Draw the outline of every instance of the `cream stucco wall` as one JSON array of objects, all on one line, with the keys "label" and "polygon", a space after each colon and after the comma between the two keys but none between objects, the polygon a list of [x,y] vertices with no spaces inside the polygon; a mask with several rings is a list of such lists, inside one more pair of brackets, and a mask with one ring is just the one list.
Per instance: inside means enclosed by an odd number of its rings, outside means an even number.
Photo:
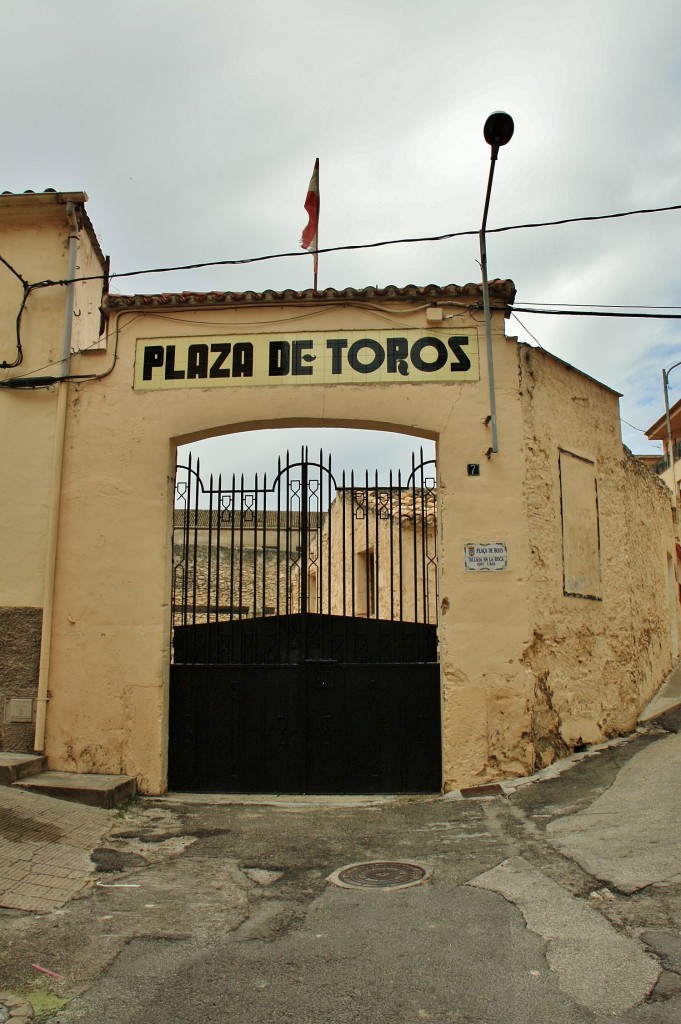
[{"label": "cream stucco wall", "polygon": [[[0,395],[0,435],[12,442],[4,446],[2,461],[4,490],[22,494],[22,502],[3,503],[0,537],[0,606],[42,605],[47,523],[51,501],[50,487],[57,404],[57,388],[34,391],[3,389]],[[0,196],[0,253],[29,284],[50,280],[61,281],[67,276],[69,227],[65,211],[67,199],[87,198],[81,194],[53,194]],[[0,368],[0,380],[37,375],[59,375],[64,333],[66,287],[56,286],[33,289],[28,296],[21,323],[22,363],[14,368]],[[16,355],[16,321],[24,293],[20,280],[4,265],[0,263],[0,363],[13,363]],[[96,339],[99,333],[101,281],[77,284],[73,337]],[[77,273],[101,273],[101,261],[85,231],[80,229]],[[90,364],[83,372],[95,372]]]},{"label": "cream stucco wall", "polygon": [[[3,438],[12,440],[3,450],[3,489],[23,494],[24,502],[3,503],[0,537],[0,559],[3,569],[0,579],[0,606],[42,606],[51,474],[57,395],[54,389],[37,392],[3,390],[0,394],[0,430]],[[29,282],[66,277],[68,227],[63,208],[53,205],[37,208],[29,202],[0,211],[0,253]],[[34,290],[29,296],[21,325],[23,361],[17,368],[0,370],[3,380],[20,375],[55,372],[54,363],[60,359],[64,327],[64,288]],[[16,353],[16,321],[23,295],[22,283],[4,266],[0,264],[0,360],[12,363]],[[30,419],[30,430],[23,426]]]},{"label": "cream stucco wall", "polygon": [[[480,379],[442,383],[308,383],[227,387],[175,386],[170,390],[134,389],[136,340],[267,334],[271,323],[301,339],[316,331],[372,333],[390,327],[430,332],[423,296],[382,295],[379,301],[335,295],[317,298],[290,296],[132,301],[130,310],[112,309],[106,350],[73,355],[71,373],[103,373],[102,379],[69,384],[52,623],[46,749],[52,769],[133,774],[143,792],[162,792],[166,787],[168,675],[170,654],[173,485],[176,446],[206,436],[226,434],[226,463],[240,431],[276,426],[348,426],[395,430],[436,439],[439,621],[443,744],[443,787],[449,789],[527,773],[573,746],[627,729],[672,662],[672,636],[667,557],[674,554],[669,494],[643,467],[633,468],[620,443],[617,396],[557,360],[505,337],[503,313],[493,315],[499,452],[490,455],[489,402],[486,362],[482,343]],[[599,601],[564,596],[560,450],[593,465],[598,488],[601,586]],[[22,403],[27,450],[43,455],[50,392],[1,395]],[[464,302],[435,289],[450,330],[481,330],[479,289],[468,288]],[[470,572],[463,561],[466,544],[500,542],[508,547],[508,568],[495,572]],[[11,594],[38,600],[41,565],[35,558],[35,590],[16,579]],[[37,485],[17,502],[16,524],[39,495]],[[480,465],[479,475],[468,475],[468,464]]]},{"label": "cream stucco wall", "polygon": [[[438,616],[437,598],[436,493],[424,484],[423,493],[417,488],[377,488],[381,514],[377,515],[377,492],[367,487],[348,488],[338,492],[318,529],[311,534],[308,579],[308,610],[341,615],[368,616],[386,620],[437,624]],[[300,603],[300,573],[294,573],[295,602]],[[421,508],[425,509],[425,520],[421,514]],[[414,524],[413,508],[417,509]]]},{"label": "cream stucco wall", "polygon": [[[338,301],[300,309],[291,304],[221,308],[148,313],[136,309],[119,316],[117,358],[111,374],[98,383],[72,386],[65,453],[47,741],[51,765],[71,770],[125,772],[137,776],[142,791],[157,792],[165,787],[166,769],[172,475],[176,445],[199,437],[275,425],[347,425],[398,430],[437,439],[441,511],[440,574],[445,786],[450,787],[488,777],[490,770],[489,702],[515,716],[527,707],[532,685],[522,655],[531,635],[524,585],[528,569],[528,541],[522,498],[522,425],[518,400],[515,343],[503,339],[503,316],[497,313],[495,326],[500,454],[489,460],[488,396],[486,380],[456,384],[313,385],[248,388],[140,392],[132,389],[134,351],[136,338],[217,335],[261,329],[261,322],[283,321],[294,331],[383,329],[386,314],[367,303]],[[510,569],[504,573],[465,573],[462,548],[467,541],[505,540],[509,549]],[[427,328],[424,304],[397,301],[388,308],[394,326]],[[528,763],[513,752],[500,769],[511,775]],[[455,308],[452,328],[478,326],[467,313]],[[480,477],[467,477],[466,465],[481,463]]]},{"label": "cream stucco wall", "polygon": [[671,466],[659,474],[659,478],[664,482],[671,491],[676,491],[677,499],[677,504],[681,506],[681,460],[677,459],[674,463],[673,467]]},{"label": "cream stucco wall", "polygon": [[[4,698],[36,696],[44,598],[54,553],[49,550],[50,529],[57,509],[59,482],[59,440],[62,423],[58,390],[54,388],[35,390],[0,388],[0,435],[4,439],[0,462],[4,495],[0,517],[0,621],[5,657],[0,664],[0,748],[30,750],[33,743],[33,725],[7,725],[4,721]],[[66,286],[57,284],[29,289],[21,319],[20,331],[23,359],[17,360],[17,319],[24,296],[24,286],[47,281],[60,281],[67,277],[69,248],[68,202],[74,204],[79,229],[77,266],[93,274],[102,273],[102,257],[84,224],[83,193],[0,195],[0,253],[9,266],[0,263],[0,381],[59,374],[65,332]],[[74,334],[99,330],[102,281],[94,281],[75,285],[76,315],[69,322]]]},{"label": "cream stucco wall", "polygon": [[[521,399],[525,418],[525,515],[530,528],[531,555],[530,600],[534,632],[524,658],[535,677],[531,735],[538,765],[544,764],[580,744],[599,741],[632,728],[639,713],[672,665],[671,632],[679,613],[678,600],[670,606],[667,581],[667,555],[675,559],[674,531],[670,493],[648,469],[628,454],[621,444],[617,395],[538,349],[519,345]],[[587,588],[595,598],[565,594],[564,565],[560,472],[562,452],[593,466],[597,485],[600,544],[600,586]]]}]

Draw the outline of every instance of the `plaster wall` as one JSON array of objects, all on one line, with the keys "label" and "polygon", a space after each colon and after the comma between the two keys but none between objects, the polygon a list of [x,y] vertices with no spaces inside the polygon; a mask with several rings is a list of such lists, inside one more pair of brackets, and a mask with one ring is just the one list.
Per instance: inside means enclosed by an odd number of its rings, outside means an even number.
[{"label": "plaster wall", "polygon": [[[22,501],[2,502],[0,538],[0,607],[18,606],[41,607],[42,603],[57,397],[56,389],[38,391],[0,390],[0,433],[4,440],[2,457],[3,489],[7,495],[22,496]],[[68,231],[63,208],[42,210],[39,220],[33,207],[25,206],[2,211],[0,218],[0,250],[9,263],[29,282],[66,276]],[[0,370],[3,379],[39,373],[55,373],[54,363],[60,359],[64,327],[64,289],[46,288],[30,292],[21,323],[23,361],[17,368]],[[0,265],[0,361],[13,363],[16,353],[16,321],[23,296],[22,283],[4,265]]]},{"label": "plaster wall", "polygon": [[658,476],[667,486],[672,492],[676,487],[677,500],[677,504],[681,504],[681,460],[677,459],[674,464],[673,471],[671,465]]},{"label": "plaster wall", "polygon": [[[416,496],[417,510],[422,504],[426,510],[426,522],[417,511],[415,528],[412,509],[414,502],[412,491],[405,487],[401,493],[380,491],[380,515],[376,514],[376,493],[358,488],[338,493],[318,532],[312,534],[310,546],[310,568],[308,574],[308,604],[310,610],[339,615],[374,616],[384,620],[437,623],[436,496],[434,492]],[[300,589],[299,574],[295,573],[293,590],[298,602]]]},{"label": "plaster wall", "polygon": [[[132,389],[136,338],[220,335],[267,328],[261,325],[277,320],[301,336],[315,330],[384,329],[386,312],[361,303],[334,302],[301,309],[289,304],[191,310],[120,314],[116,362],[102,381],[70,387],[59,538],[47,746],[52,768],[127,773],[137,777],[142,792],[160,792],[166,786],[167,680],[169,658],[172,503],[175,446],[200,437],[268,426],[343,425],[397,430],[437,439],[439,475],[440,648],[442,655],[444,754],[443,774],[445,789],[524,770],[530,761],[527,720],[532,681],[522,657],[531,635],[526,596],[529,548],[522,493],[522,428],[515,343],[504,338],[502,314],[494,315],[500,453],[489,460],[488,393],[484,364],[481,381],[451,384],[314,385],[139,392]],[[465,573],[462,547],[466,542],[498,540],[508,543],[510,569],[502,573]],[[400,300],[387,309],[393,325],[426,329],[425,311]],[[477,326],[468,313],[455,310],[451,328]],[[480,463],[480,477],[467,477],[467,463]]]},{"label": "plaster wall", "polygon": [[[348,426],[396,430],[437,440],[438,634],[441,667],[444,789],[527,773],[574,747],[626,730],[671,665],[674,630],[668,568],[674,549],[669,491],[624,453],[620,440],[617,395],[550,356],[504,337],[502,313],[495,314],[494,337],[499,453],[490,456],[489,397],[483,348],[480,381],[356,384],[311,383],[209,388],[133,389],[136,340],[262,334],[273,321],[299,339],[315,331],[380,331],[386,324],[428,331],[425,308],[401,298],[374,305],[359,301],[281,301],[174,310],[136,308],[113,316],[102,380],[70,385],[62,483],[46,750],[53,769],[134,774],[143,792],[163,792],[167,777],[167,714],[172,560],[173,484],[176,445],[224,433],[228,469],[230,444],[239,445],[239,431],[275,426]],[[508,566],[503,572],[466,570],[463,548],[470,543],[499,543],[508,547]],[[459,307],[451,312],[451,331],[478,327],[477,315]],[[581,596],[565,594],[564,547],[567,537],[572,577]],[[561,456],[588,468],[561,483]],[[87,372],[92,356],[74,355],[72,372]],[[581,508],[589,513],[589,530],[579,532]],[[565,517],[571,486],[577,515]],[[595,483],[589,497],[581,486],[586,476]],[[480,466],[479,476],[467,474],[471,463]]]},{"label": "plaster wall", "polygon": [[[576,746],[596,742],[633,728],[638,714],[671,667],[671,617],[678,616],[678,602],[670,609],[667,581],[667,555],[674,556],[674,533],[670,493],[647,468],[627,454],[620,441],[618,395],[537,349],[519,345],[520,393],[524,415],[525,487],[525,516],[529,525],[531,546],[530,599],[533,634],[524,659],[534,677],[531,738],[537,765],[542,766]],[[561,463],[584,466],[583,478],[595,479],[597,491],[597,531],[592,528],[592,483],[582,489],[580,512],[584,521],[580,537],[566,538],[575,507],[561,482]],[[581,592],[565,559],[583,567]],[[574,548],[590,538],[598,547],[589,554]]]},{"label": "plaster wall", "polygon": [[[0,462],[4,494],[0,518],[0,620],[3,642],[0,660],[0,749],[31,751],[33,743],[33,723],[8,723],[4,718],[7,699],[36,697],[50,518],[54,512],[55,461],[56,443],[60,429],[57,389],[17,390],[2,388],[0,392],[0,435],[4,439]],[[66,288],[60,285],[29,290],[20,323],[20,338],[23,355],[17,366],[17,319],[25,293],[22,280],[28,284],[67,277],[69,225],[66,216],[66,197],[53,194],[0,196],[0,253],[14,271],[0,263],[0,379],[59,374],[64,334]],[[103,286],[97,281],[76,286],[78,303],[73,321],[76,330],[89,330],[100,321],[97,307]],[[85,230],[79,233],[79,259],[90,274],[101,272],[101,263]]]}]

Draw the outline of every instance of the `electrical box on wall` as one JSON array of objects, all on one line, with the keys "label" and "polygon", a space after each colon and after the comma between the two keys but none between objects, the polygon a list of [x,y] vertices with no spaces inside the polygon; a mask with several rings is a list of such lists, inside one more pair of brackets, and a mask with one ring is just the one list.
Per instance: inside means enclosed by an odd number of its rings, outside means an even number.
[{"label": "electrical box on wall", "polygon": [[28,724],[32,723],[34,714],[34,702],[32,698],[16,698],[6,698],[5,707],[4,720],[6,724]]}]

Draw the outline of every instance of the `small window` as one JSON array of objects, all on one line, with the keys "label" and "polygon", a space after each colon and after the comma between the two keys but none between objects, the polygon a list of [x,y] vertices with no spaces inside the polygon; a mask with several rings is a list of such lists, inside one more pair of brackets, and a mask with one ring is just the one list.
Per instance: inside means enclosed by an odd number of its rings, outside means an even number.
[{"label": "small window", "polygon": [[356,607],[357,614],[369,617],[375,615],[376,608],[375,577],[375,565],[374,550],[370,550],[358,553],[356,557],[356,568],[355,585]]},{"label": "small window", "polygon": [[563,552],[564,595],[602,600],[600,556],[600,533],[596,468],[594,462],[561,450],[559,459]]}]

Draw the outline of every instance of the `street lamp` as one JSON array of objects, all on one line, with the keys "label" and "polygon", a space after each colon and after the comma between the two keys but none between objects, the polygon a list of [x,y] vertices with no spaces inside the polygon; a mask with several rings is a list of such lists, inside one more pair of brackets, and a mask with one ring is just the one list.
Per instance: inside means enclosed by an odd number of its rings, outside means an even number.
[{"label": "street lamp", "polygon": [[677,505],[677,493],[675,469],[674,450],[672,437],[668,390],[668,381],[670,372],[677,367],[681,365],[681,361],[674,363],[668,370],[662,369],[665,409],[667,433],[668,451],[669,455],[671,472],[672,488],[674,499],[674,504]]},{"label": "street lamp", "polygon": [[496,406],[491,329],[491,320],[487,272],[487,261],[485,233],[495,165],[500,147],[507,144],[513,136],[514,124],[512,117],[503,111],[498,111],[489,115],[484,126],[484,138],[491,147],[491,161],[482,224],[479,235],[483,293],[483,297],[490,403],[490,421],[492,433],[492,441],[491,452],[498,453]]}]

